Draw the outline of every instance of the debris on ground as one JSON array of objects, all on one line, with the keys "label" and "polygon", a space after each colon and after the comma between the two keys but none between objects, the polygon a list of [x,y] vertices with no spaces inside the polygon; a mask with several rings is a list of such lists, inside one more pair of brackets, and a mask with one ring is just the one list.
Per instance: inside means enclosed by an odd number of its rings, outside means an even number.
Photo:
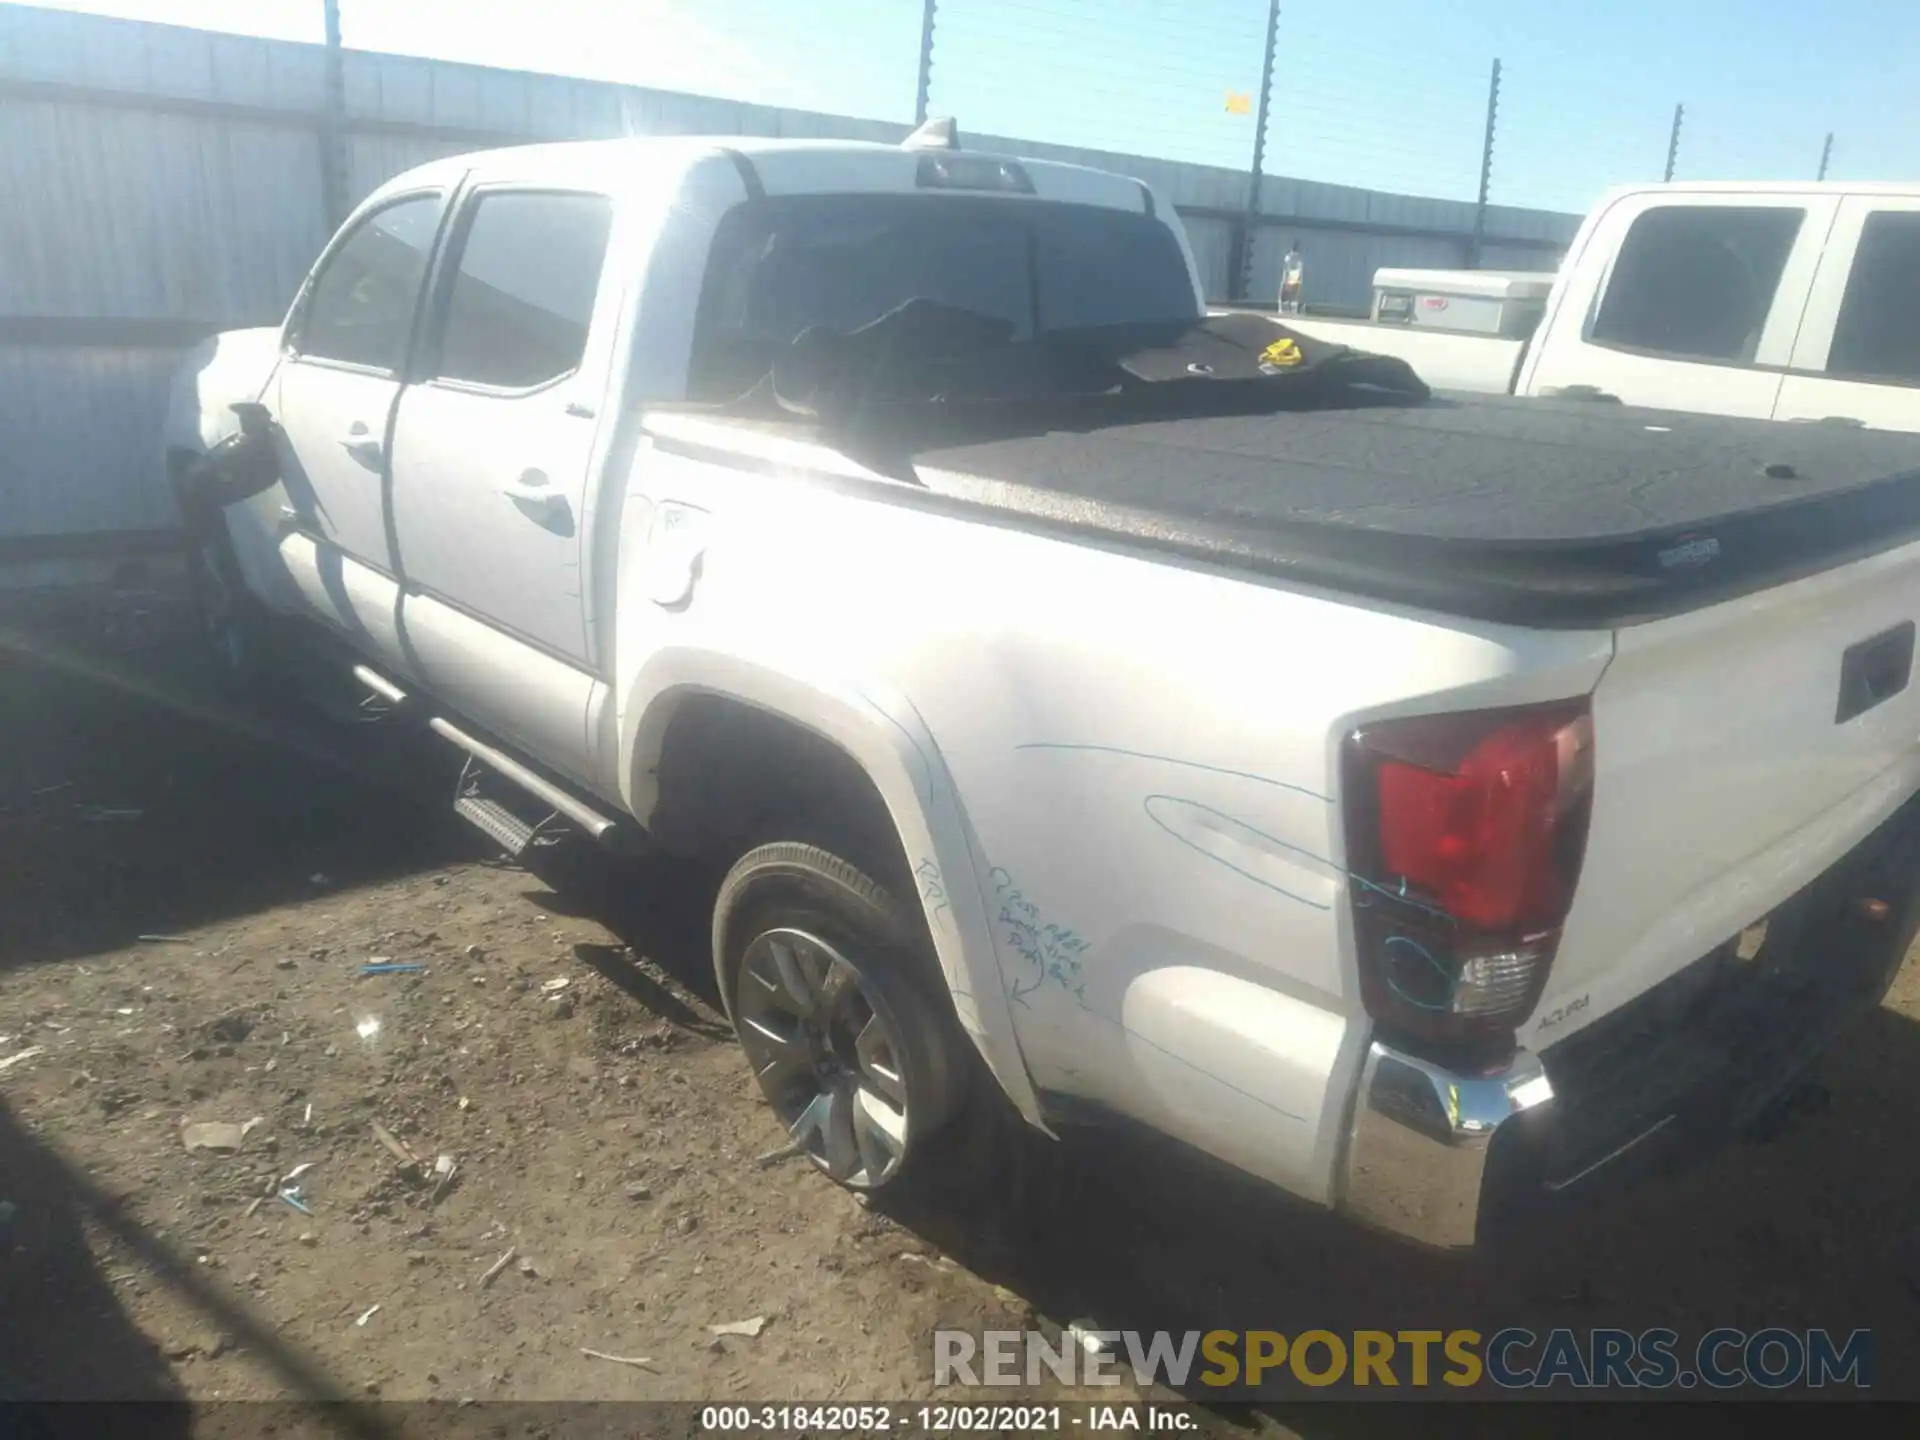
[{"label": "debris on ground", "polygon": [[543,993],[550,995],[556,995],[567,989],[572,983],[571,977],[559,976],[545,982],[540,986]]},{"label": "debris on ground", "polygon": [[479,1284],[481,1288],[488,1288],[508,1266],[516,1256],[516,1247],[510,1246],[489,1268],[480,1279]]},{"label": "debris on ground", "polygon": [[367,976],[419,973],[426,971],[428,967],[424,963],[410,962],[369,962],[361,966],[360,975]]},{"label": "debris on ground", "polygon": [[433,1169],[435,1180],[429,1199],[430,1204],[437,1205],[453,1183],[458,1173],[458,1166],[453,1156],[444,1153],[437,1156]]},{"label": "debris on ground", "polygon": [[375,1314],[379,1312],[382,1307],[379,1303],[375,1303],[357,1317],[354,1323],[357,1327],[364,1328]]},{"label": "debris on ground", "polygon": [[756,1164],[764,1169],[807,1153],[807,1145],[801,1141],[795,1141],[786,1145],[764,1152],[756,1157]]},{"label": "debris on ground", "polygon": [[254,1018],[245,1011],[235,1010],[222,1015],[207,1025],[205,1032],[209,1040],[229,1044],[238,1044],[246,1040],[252,1033],[255,1023]]},{"label": "debris on ground", "polygon": [[767,1322],[767,1316],[757,1315],[744,1320],[707,1325],[707,1329],[714,1337],[735,1336],[754,1338],[760,1334]]},{"label": "debris on ground", "polygon": [[278,1190],[278,1198],[291,1207],[303,1214],[311,1216],[313,1212],[304,1197],[303,1191],[298,1187],[288,1187]]},{"label": "debris on ground", "polygon": [[15,1066],[45,1053],[45,1046],[32,1046],[4,1058],[0,1058],[0,1073],[3,1073]]},{"label": "debris on ground", "polygon": [[152,933],[147,933],[136,936],[138,943],[156,945],[189,945],[194,943],[186,937],[168,934]]},{"label": "debris on ground", "polygon": [[212,1121],[183,1124],[181,1128],[182,1141],[187,1150],[209,1150],[219,1152],[237,1152],[242,1148],[248,1128],[240,1123]]},{"label": "debris on ground", "polygon": [[591,1358],[626,1366],[658,1370],[651,1357],[624,1357],[585,1347],[579,1347],[581,1354]]},{"label": "debris on ground", "polygon": [[401,1164],[412,1169],[418,1169],[421,1164],[419,1157],[400,1139],[390,1130],[378,1121],[371,1121],[370,1127],[375,1139]]}]

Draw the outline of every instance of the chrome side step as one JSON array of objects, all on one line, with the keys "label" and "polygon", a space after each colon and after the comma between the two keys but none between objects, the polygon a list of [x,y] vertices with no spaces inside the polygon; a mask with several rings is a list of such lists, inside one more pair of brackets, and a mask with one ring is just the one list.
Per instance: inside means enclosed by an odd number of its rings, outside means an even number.
[{"label": "chrome side step", "polygon": [[[465,751],[473,758],[531,795],[597,841],[606,842],[610,834],[618,829],[618,822],[551,783],[499,750],[466,733],[443,718],[435,717],[429,721],[429,728]],[[491,836],[494,831],[466,810],[460,810],[463,816],[477,824]],[[499,810],[495,802],[480,800],[480,804]]]},{"label": "chrome side step", "polygon": [[497,802],[477,794],[464,794],[455,799],[454,811],[500,846],[509,856],[516,859],[535,843],[538,827],[529,825]]},{"label": "chrome side step", "polygon": [[408,699],[407,693],[365,664],[355,664],[351,671],[353,678],[379,699],[396,708],[405,704]]}]

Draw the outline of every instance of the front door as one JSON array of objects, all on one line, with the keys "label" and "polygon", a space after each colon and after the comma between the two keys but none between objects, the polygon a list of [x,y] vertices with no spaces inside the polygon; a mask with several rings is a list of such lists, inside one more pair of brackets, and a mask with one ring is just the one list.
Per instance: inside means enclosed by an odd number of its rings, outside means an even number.
[{"label": "front door", "polygon": [[589,480],[619,295],[596,307],[614,207],[602,195],[496,186],[477,188],[456,221],[440,320],[426,338],[419,375],[401,399],[394,429],[394,530],[405,588],[403,620],[410,659],[432,690],[471,718],[573,778],[588,778],[586,709],[593,682],[583,578]]},{"label": "front door", "polygon": [[444,205],[444,196],[434,191],[397,198],[358,219],[324,256],[295,311],[286,358],[269,401],[287,441],[282,465],[289,512],[281,551],[291,577],[313,613],[382,654],[393,655],[397,598],[396,565],[385,516],[389,429],[428,263]]}]

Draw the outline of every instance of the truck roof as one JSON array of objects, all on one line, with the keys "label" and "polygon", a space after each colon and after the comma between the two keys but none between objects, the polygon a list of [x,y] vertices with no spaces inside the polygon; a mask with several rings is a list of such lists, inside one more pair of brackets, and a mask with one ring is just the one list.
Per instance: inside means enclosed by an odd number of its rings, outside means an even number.
[{"label": "truck roof", "polygon": [[933,150],[851,140],[785,139],[729,135],[725,136],[654,136],[516,146],[451,156],[411,169],[385,182],[369,199],[426,186],[455,184],[470,173],[479,179],[540,181],[618,189],[653,189],[705,164],[744,169],[768,195],[835,193],[913,193],[918,187],[919,161],[929,153],[1011,161],[1027,173],[1036,198],[1148,213],[1160,210],[1149,187],[1138,179],[1085,166],[970,150]]},{"label": "truck roof", "polygon": [[1636,183],[1617,186],[1609,189],[1596,209],[1623,196],[1655,193],[1778,196],[1786,195],[1837,196],[1856,194],[1896,197],[1920,197],[1920,181],[1677,181],[1662,183]]}]

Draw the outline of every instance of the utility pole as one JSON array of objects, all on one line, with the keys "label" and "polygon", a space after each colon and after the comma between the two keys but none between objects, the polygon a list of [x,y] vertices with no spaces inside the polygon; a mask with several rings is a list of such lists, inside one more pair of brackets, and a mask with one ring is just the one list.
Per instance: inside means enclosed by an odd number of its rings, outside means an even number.
[{"label": "utility pole", "polygon": [[1244,299],[1251,288],[1267,130],[1268,126],[1279,14],[1279,0],[1270,0],[1255,118],[1255,127],[1245,212],[1234,234],[1228,281],[1230,299]]},{"label": "utility pole", "polygon": [[1827,132],[1824,143],[1819,164],[1817,177],[1817,181],[1826,181],[1834,142],[1834,132]]},{"label": "utility pole", "polygon": [[1674,111],[1663,181],[1669,183],[1674,179],[1684,111],[1684,104],[1676,104]]},{"label": "utility pole", "polygon": [[347,169],[344,131],[345,111],[343,53],[339,0],[323,0],[326,54],[325,73],[325,111],[320,139],[324,213],[328,229],[337,228],[345,219],[347,207]]},{"label": "utility pole", "polygon": [[1484,240],[1486,207],[1488,203],[1501,75],[1501,61],[1497,58],[1492,60],[1477,202],[1468,268],[1479,268]]},{"label": "utility pole", "polygon": [[923,19],[918,63],[915,120],[916,127],[925,123],[928,117],[933,46],[937,0],[923,0]]}]

